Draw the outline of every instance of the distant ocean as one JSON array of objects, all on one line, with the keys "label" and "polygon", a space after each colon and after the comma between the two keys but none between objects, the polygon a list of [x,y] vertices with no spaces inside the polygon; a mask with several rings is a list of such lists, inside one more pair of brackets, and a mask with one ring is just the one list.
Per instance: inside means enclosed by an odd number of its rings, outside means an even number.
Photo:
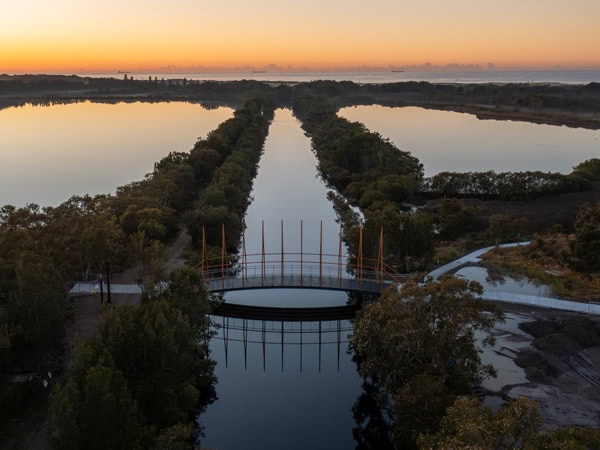
[{"label": "distant ocean", "polygon": [[99,73],[95,74],[81,73],[80,76],[122,78],[126,75],[134,79],[145,79],[149,77],[161,79],[182,79],[206,81],[210,80],[221,81],[244,80],[253,80],[269,82],[306,82],[318,80],[351,81],[356,83],[375,84],[409,81],[425,81],[435,83],[548,83],[587,84],[593,82],[600,82],[600,69],[591,69],[587,70],[551,70],[535,71],[497,70],[475,71],[442,71],[420,72],[416,71],[394,72],[300,72],[296,73],[290,72],[209,73],[152,73],[148,72],[140,73]]}]

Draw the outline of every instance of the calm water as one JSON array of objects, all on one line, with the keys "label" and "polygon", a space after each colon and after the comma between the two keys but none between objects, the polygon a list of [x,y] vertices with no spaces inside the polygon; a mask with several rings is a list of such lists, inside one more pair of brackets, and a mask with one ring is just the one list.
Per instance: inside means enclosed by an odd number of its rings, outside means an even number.
[{"label": "calm water", "polygon": [[[219,318],[215,318],[223,326],[211,343],[212,356],[218,363],[216,370],[218,380],[217,391],[219,398],[201,418],[206,436],[202,441],[202,445],[222,450],[235,449],[344,449],[353,448],[351,408],[361,392],[360,382],[355,365],[346,351],[351,325],[346,320],[339,323],[331,321],[321,323],[321,347],[319,343],[319,323],[284,323],[283,337],[281,331],[282,322],[267,322],[263,353],[262,321],[248,321],[245,347],[243,320],[230,318],[229,326]],[[323,222],[324,252],[337,253],[339,230],[332,207],[326,197],[327,190],[316,171],[317,162],[310,148],[310,142],[289,110],[278,110],[269,132],[252,194],[254,200],[247,213],[247,254],[260,253],[262,244],[262,222],[265,222],[265,249],[267,253],[281,251],[281,220],[284,220],[284,252],[297,252],[300,248],[300,220],[303,220],[304,252],[319,252],[320,222]],[[345,293],[313,290],[270,290],[230,292],[225,299],[234,303],[268,306],[312,306],[343,305],[347,298]]]},{"label": "calm water", "polygon": [[207,110],[198,105],[183,102],[165,103],[133,103],[103,104],[86,102],[66,105],[13,107],[0,110],[0,201],[0,205],[11,204],[21,207],[27,203],[37,203],[43,206],[55,206],[76,194],[114,193],[116,187],[141,179],[153,169],[153,164],[172,151],[189,151],[199,137],[203,137],[233,114],[230,108]]},{"label": "calm water", "polygon": [[396,108],[377,106],[356,106],[342,109],[339,114],[349,120],[363,122],[367,128],[387,138],[402,150],[409,151],[424,164],[426,177],[444,171],[529,171],[536,170],[569,173],[575,165],[587,159],[600,156],[600,130],[594,130],[508,121],[480,120],[474,115],[452,112],[431,110],[415,107]]}]

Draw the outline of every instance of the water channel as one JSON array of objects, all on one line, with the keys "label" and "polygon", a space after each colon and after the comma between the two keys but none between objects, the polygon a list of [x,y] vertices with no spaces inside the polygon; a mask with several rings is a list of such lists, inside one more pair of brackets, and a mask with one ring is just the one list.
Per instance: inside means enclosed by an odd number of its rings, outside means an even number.
[{"label": "water channel", "polygon": [[[217,361],[216,374],[218,378],[217,393],[219,398],[200,419],[206,433],[201,445],[223,450],[259,448],[264,449],[337,449],[353,448],[351,408],[361,392],[360,381],[355,365],[346,351],[351,324],[347,321],[306,322],[302,323],[250,321],[214,318],[221,327],[211,342],[211,357]],[[281,244],[281,220],[284,224],[285,252],[300,252],[300,220],[303,224],[303,252],[319,252],[321,221],[323,225],[323,253],[337,253],[339,228],[331,205],[326,197],[327,189],[317,174],[317,161],[310,148],[310,141],[303,133],[297,121],[287,109],[277,111],[269,132],[252,194],[254,200],[246,214],[246,245],[248,254],[261,252],[263,221],[265,228],[265,252],[279,252]],[[228,302],[266,306],[330,306],[343,305],[347,298],[346,293],[312,290],[290,290],[271,289],[228,293],[225,298]]]}]

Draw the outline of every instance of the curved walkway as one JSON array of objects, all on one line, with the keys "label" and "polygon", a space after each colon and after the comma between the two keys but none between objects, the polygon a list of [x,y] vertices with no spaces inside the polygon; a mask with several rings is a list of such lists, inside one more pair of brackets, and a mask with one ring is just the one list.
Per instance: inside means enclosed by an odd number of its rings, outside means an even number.
[{"label": "curved walkway", "polygon": [[[600,315],[600,302],[582,302],[563,300],[555,298],[492,290],[483,290],[482,298],[487,300],[510,303],[575,312],[598,315]],[[495,245],[477,250],[449,263],[439,267],[428,273],[427,276],[438,280],[442,275],[454,273],[464,266],[480,263],[482,255],[495,248]],[[498,247],[502,248],[513,247],[526,245],[530,242],[522,242],[518,243],[513,243],[503,244]]]}]

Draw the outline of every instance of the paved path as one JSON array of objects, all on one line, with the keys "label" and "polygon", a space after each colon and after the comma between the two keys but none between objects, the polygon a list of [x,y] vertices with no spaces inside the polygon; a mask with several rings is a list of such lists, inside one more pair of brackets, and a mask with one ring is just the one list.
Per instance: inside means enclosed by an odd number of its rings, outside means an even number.
[{"label": "paved path", "polygon": [[[100,294],[100,287],[98,283],[88,282],[78,282],[73,286],[69,292],[69,296],[96,294]],[[112,294],[141,294],[142,292],[140,286],[136,284],[117,284],[111,283],[111,288],[110,290]],[[103,283],[103,289],[104,293],[107,293],[107,287],[106,283]]]},{"label": "paved path", "polygon": [[[555,298],[492,290],[487,289],[483,291],[482,298],[487,300],[518,304],[559,310],[585,313],[589,314],[600,315],[600,302],[581,302],[564,300]],[[495,248],[495,245],[477,250],[458,259],[435,269],[426,275],[437,279],[446,273],[454,273],[462,267],[466,265],[480,263],[482,255]],[[530,244],[529,242],[514,243],[503,244],[498,247],[503,248],[521,246]]]},{"label": "paved path", "polygon": [[[493,290],[484,290],[482,297],[487,300],[546,308],[590,314],[600,315],[600,300],[596,302],[583,302],[571,301],[554,298]],[[480,263],[482,255],[495,248],[495,246],[489,246],[475,251],[431,271],[426,275],[437,279],[445,274],[454,273],[463,266]],[[69,294],[73,296],[81,295],[96,294],[100,292],[98,283],[83,282],[75,284]],[[118,294],[141,294],[141,288],[136,284],[111,284],[111,293]],[[501,244],[502,248],[528,245],[529,242]],[[107,292],[105,282],[103,292]]]},{"label": "paved path", "polygon": [[[495,246],[490,246],[475,251],[439,267],[433,270],[426,275],[438,279],[441,275],[454,272],[466,264],[475,264],[481,261],[481,256],[486,253],[495,248]],[[531,242],[521,242],[517,243],[508,243],[499,245],[500,248],[505,248],[512,247],[529,245]]]}]

